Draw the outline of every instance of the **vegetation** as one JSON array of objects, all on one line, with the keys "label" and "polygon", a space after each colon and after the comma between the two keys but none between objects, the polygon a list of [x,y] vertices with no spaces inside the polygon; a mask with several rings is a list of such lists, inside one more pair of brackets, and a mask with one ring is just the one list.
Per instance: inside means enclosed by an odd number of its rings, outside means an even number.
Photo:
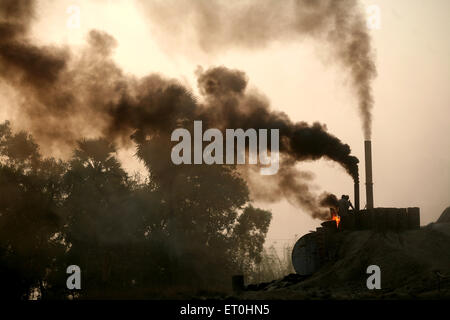
[{"label": "vegetation", "polygon": [[44,299],[66,299],[70,293],[66,286],[66,268],[70,265],[79,265],[82,273],[82,289],[74,296],[82,298],[155,298],[194,294],[199,290],[225,291],[229,288],[231,275],[242,272],[253,272],[262,258],[263,245],[271,218],[270,212],[255,208],[250,204],[247,186],[232,166],[174,165],[167,163],[161,155],[171,149],[156,137],[136,141],[138,146],[137,156],[148,168],[149,178],[144,180],[128,176],[117,159],[114,145],[103,139],[79,141],[69,162],[43,157],[31,136],[25,132],[13,133],[8,121],[0,125],[0,276],[2,280],[2,298],[27,299],[35,291]]},{"label": "vegetation", "polygon": [[273,244],[269,247],[265,248],[261,254],[261,259],[259,263],[258,262],[248,275],[247,279],[248,283],[255,284],[267,282],[270,282],[277,279],[281,279],[287,275],[291,274],[295,272],[292,265],[291,255],[294,243],[287,243],[281,248],[281,252],[277,251],[277,250]]}]

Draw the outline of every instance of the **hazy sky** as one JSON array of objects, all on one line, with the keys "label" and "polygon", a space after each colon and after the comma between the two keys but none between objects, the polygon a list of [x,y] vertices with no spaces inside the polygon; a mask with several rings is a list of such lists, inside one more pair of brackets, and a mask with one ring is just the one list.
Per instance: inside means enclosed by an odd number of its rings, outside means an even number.
[{"label": "hazy sky", "polygon": [[[420,206],[422,225],[436,220],[445,207],[450,206],[450,92],[450,39],[450,0],[375,0],[361,2],[365,5],[377,5],[380,9],[380,28],[371,30],[378,74],[374,84],[375,107],[373,111],[373,133],[372,138],[374,194],[375,206],[394,207]],[[285,112],[295,121],[319,122],[326,123],[330,132],[352,147],[353,153],[360,159],[361,195],[361,207],[365,206],[363,135],[354,97],[350,89],[346,72],[334,64],[327,53],[328,48],[312,40],[288,43],[279,42],[259,51],[232,48],[214,55],[208,55],[199,48],[182,41],[176,50],[171,50],[162,37],[155,37],[142,9],[135,1],[117,0],[42,0],[39,4],[37,20],[33,28],[33,35],[44,44],[83,46],[88,30],[94,28],[106,31],[116,38],[119,44],[114,55],[115,61],[127,72],[141,77],[154,71],[178,79],[194,90],[196,85],[194,72],[197,66],[207,67],[220,65],[245,71],[249,78],[249,86],[265,94],[274,108]],[[292,239],[318,227],[320,223],[287,203],[269,204],[257,203],[260,207],[272,209],[274,217],[268,237],[272,241],[279,239],[277,246],[282,245],[284,239]],[[353,181],[339,165],[326,161],[312,163],[300,163],[298,167],[315,172],[317,188],[333,192],[338,195],[349,194],[353,198]],[[66,25],[70,15],[67,10],[72,4],[80,7],[80,28],[70,28]],[[129,170],[136,169],[136,163],[129,160],[132,150],[120,154]],[[12,118],[11,109],[2,107],[0,113],[1,119]]]}]

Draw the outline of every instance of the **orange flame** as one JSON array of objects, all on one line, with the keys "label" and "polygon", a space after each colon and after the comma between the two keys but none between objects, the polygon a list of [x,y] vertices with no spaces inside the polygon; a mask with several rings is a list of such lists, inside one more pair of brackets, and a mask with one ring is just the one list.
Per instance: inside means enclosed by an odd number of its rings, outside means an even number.
[{"label": "orange flame", "polygon": [[340,221],[340,216],[339,216],[335,214],[333,214],[332,219],[332,220],[336,221],[336,225],[338,229]]}]

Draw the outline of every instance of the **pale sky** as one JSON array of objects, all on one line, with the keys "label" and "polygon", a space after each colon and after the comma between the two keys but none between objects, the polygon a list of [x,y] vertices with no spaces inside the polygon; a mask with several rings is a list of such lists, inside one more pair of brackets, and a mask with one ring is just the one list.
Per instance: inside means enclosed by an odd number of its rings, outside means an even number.
[{"label": "pale sky", "polygon": [[[450,205],[450,82],[450,18],[450,0],[372,0],[361,2],[365,5],[377,5],[380,9],[380,29],[371,29],[376,56],[378,75],[374,82],[374,98],[372,147],[373,155],[374,204],[380,207],[421,207],[421,225],[435,221],[446,207]],[[155,72],[177,79],[196,91],[194,71],[198,65],[205,68],[221,65],[242,70],[248,74],[250,87],[255,88],[267,96],[273,108],[284,111],[295,121],[319,122],[327,124],[329,132],[351,146],[353,153],[360,159],[361,207],[365,206],[364,139],[356,104],[343,69],[330,62],[325,47],[311,40],[294,43],[278,43],[260,50],[231,49],[211,57],[198,49],[181,45],[176,52],[170,52],[160,38],[157,42],[141,9],[133,0],[41,0],[39,4],[38,18],[33,28],[33,35],[44,44],[82,46],[88,31],[93,28],[106,31],[117,39],[118,45],[114,57],[117,63],[128,73],[140,76]],[[287,239],[291,240],[319,226],[320,222],[285,202],[274,204],[256,203],[260,207],[273,210],[274,218],[267,237],[270,243],[276,240],[279,247]],[[353,200],[353,181],[337,164],[325,161],[312,163],[300,163],[298,168],[314,171],[316,187],[338,194],[349,194]],[[69,28],[67,24],[70,14],[66,11],[71,4],[80,7],[80,28]],[[129,152],[120,153],[126,167],[133,171],[137,164],[129,160]],[[0,115],[1,119],[10,118],[9,109],[2,108]]]}]

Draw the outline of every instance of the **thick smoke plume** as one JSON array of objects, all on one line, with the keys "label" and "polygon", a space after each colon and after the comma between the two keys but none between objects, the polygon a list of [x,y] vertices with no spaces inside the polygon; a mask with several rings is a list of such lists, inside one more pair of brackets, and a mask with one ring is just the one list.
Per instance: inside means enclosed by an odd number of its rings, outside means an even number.
[{"label": "thick smoke plume", "polygon": [[[269,129],[276,128],[280,130],[280,151],[282,158],[280,173],[271,178],[273,183],[253,183],[252,166],[246,166],[243,170],[255,198],[274,199],[284,197],[316,217],[327,219],[329,215],[328,209],[323,206],[323,198],[330,195],[317,195],[308,187],[311,176],[296,169],[295,162],[307,160],[327,159],[338,162],[357,182],[358,178],[358,159],[351,155],[350,147],[326,131],[326,126],[318,123],[310,125],[304,122],[293,123],[285,113],[272,111],[266,98],[258,93],[250,93],[246,90],[248,80],[243,72],[220,67],[197,71],[198,85],[202,97],[196,98],[184,87],[175,81],[165,79],[158,75],[150,75],[141,79],[126,76],[112,60],[110,54],[116,45],[115,39],[105,33],[96,30],[89,32],[87,49],[75,56],[67,49],[36,46],[29,37],[28,30],[33,17],[32,1],[3,0],[0,5],[0,75],[2,87],[11,88],[21,96],[17,103],[19,120],[36,138],[43,148],[72,148],[77,140],[90,136],[102,136],[117,142],[130,143],[130,135],[136,142],[153,136],[170,137],[170,133],[179,125],[188,126],[195,120],[203,120],[204,127]],[[162,161],[170,165],[170,154],[161,154]]]},{"label": "thick smoke plume", "polygon": [[185,1],[169,0],[167,1],[141,1],[147,12],[155,32],[161,36],[165,44],[172,36],[176,49],[187,39],[192,42],[187,45],[196,44],[209,54],[223,51],[230,47],[261,48],[275,41],[294,41],[309,37],[329,46],[328,50],[333,60],[342,65],[348,73],[358,101],[359,111],[362,118],[365,139],[370,141],[371,131],[371,113],[373,102],[371,84],[376,74],[376,70],[372,55],[371,40],[367,30],[365,18],[356,0],[241,0],[237,1],[217,0],[189,0]]}]

